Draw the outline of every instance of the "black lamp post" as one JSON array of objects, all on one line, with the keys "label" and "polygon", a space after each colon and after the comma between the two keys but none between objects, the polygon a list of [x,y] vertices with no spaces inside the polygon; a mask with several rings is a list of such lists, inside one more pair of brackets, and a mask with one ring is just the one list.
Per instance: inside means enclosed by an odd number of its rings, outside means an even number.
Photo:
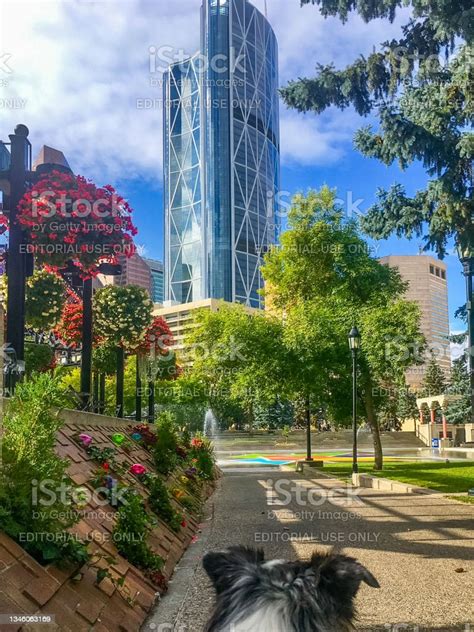
[{"label": "black lamp post", "polygon": [[307,451],[306,462],[309,463],[313,462],[312,451],[311,428],[311,399],[309,394],[306,399],[306,437]]},{"label": "black lamp post", "polygon": [[473,288],[474,266],[474,249],[469,245],[464,245],[458,244],[458,250],[460,259],[463,266],[463,272],[466,278],[466,299],[468,330],[468,367],[470,375],[470,390],[471,412],[471,422],[474,423],[474,304],[473,306],[474,296]]},{"label": "black lamp post", "polygon": [[142,385],[140,371],[140,360],[139,353],[137,350],[136,359],[136,397],[135,416],[135,420],[140,423],[142,419]]},{"label": "black lamp post", "polygon": [[357,360],[358,352],[361,346],[361,337],[358,329],[354,326],[351,330],[348,337],[350,349],[352,353],[353,363],[353,467],[352,469],[353,473],[358,473],[358,460],[357,437]]},{"label": "black lamp post", "polygon": [[156,338],[153,334],[148,337],[150,348],[148,352],[137,354],[137,387],[136,408],[137,410],[136,419],[138,422],[138,407],[142,406],[141,388],[142,384],[147,384],[148,394],[148,410],[147,421],[154,424],[155,416],[155,381],[158,374],[160,363],[160,356],[156,351]]},{"label": "black lamp post", "polygon": [[125,357],[125,351],[123,346],[118,346],[116,350],[117,369],[116,370],[116,416],[119,418],[123,418],[124,414],[124,379]]},{"label": "black lamp post", "polygon": [[[7,366],[6,384],[7,388],[7,395],[13,395],[15,384],[22,375],[16,368],[24,361],[25,310],[25,281],[32,263],[31,256],[26,254],[25,241],[25,235],[21,225],[18,221],[18,204],[26,191],[29,183],[34,175],[31,171],[31,145],[28,140],[29,130],[25,125],[20,124],[16,126],[13,134],[9,135],[10,143],[0,143],[2,154],[0,164],[0,188],[4,195],[4,209],[8,210],[9,222],[9,241],[7,259],[7,276],[8,288],[6,341],[15,359],[15,365]],[[6,150],[9,144],[10,151]]]}]

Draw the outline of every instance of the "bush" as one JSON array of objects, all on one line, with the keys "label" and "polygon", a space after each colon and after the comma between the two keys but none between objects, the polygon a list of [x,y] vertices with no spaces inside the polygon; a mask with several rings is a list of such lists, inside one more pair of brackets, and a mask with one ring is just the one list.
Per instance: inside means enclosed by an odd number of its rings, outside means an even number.
[{"label": "bush", "polygon": [[54,351],[48,344],[36,344],[27,342],[25,345],[25,367],[27,376],[31,376],[32,373],[39,372],[44,372],[53,368],[54,366]]},{"label": "bush", "polygon": [[149,492],[149,503],[151,510],[175,531],[179,531],[182,518],[174,509],[170,500],[170,496],[167,488],[163,481],[158,476],[149,476],[146,481]]},{"label": "bush", "polygon": [[215,459],[212,444],[207,438],[200,436],[196,436],[191,442],[191,449],[189,455],[201,478],[208,480],[214,480],[215,476]]},{"label": "bush", "polygon": [[131,489],[125,494],[123,506],[117,511],[117,521],[113,533],[113,539],[119,553],[132,564],[142,570],[159,571],[163,565],[163,560],[159,555],[155,554],[146,542],[146,537],[152,525],[150,518],[145,509],[142,497]]},{"label": "bush", "polygon": [[175,423],[173,415],[168,412],[162,412],[158,417],[156,425],[157,427],[157,440],[153,449],[153,456],[156,468],[158,472],[166,476],[174,469],[178,461],[177,450],[179,443],[177,434],[175,428]]},{"label": "bush", "polygon": [[[63,397],[57,381],[48,374],[38,374],[30,380],[17,386],[15,395],[10,401],[4,417],[3,462],[0,474],[0,529],[15,540],[41,563],[63,560],[78,561],[86,556],[84,547],[72,540],[65,531],[79,520],[79,516],[71,510],[70,493],[62,494],[58,493],[52,498],[51,492],[65,485],[72,492],[71,482],[67,475],[68,461],[59,457],[55,452],[56,436],[63,423],[58,413],[53,410],[62,405]],[[42,483],[47,487],[48,493],[43,499]],[[47,498],[48,504],[41,503]]]}]

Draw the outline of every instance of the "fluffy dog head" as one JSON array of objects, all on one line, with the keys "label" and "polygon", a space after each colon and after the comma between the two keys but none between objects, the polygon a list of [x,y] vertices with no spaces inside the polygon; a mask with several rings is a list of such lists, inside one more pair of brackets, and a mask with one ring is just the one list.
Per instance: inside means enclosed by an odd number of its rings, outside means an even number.
[{"label": "fluffy dog head", "polygon": [[265,561],[263,551],[242,547],[233,547],[226,551],[209,553],[204,557],[203,565],[215,588],[217,599],[214,613],[206,628],[208,632],[340,632],[353,629],[352,625],[355,615],[354,598],[362,581],[372,587],[379,587],[377,580],[368,570],[354,559],[345,555],[315,553],[309,561],[288,562],[281,560]]}]

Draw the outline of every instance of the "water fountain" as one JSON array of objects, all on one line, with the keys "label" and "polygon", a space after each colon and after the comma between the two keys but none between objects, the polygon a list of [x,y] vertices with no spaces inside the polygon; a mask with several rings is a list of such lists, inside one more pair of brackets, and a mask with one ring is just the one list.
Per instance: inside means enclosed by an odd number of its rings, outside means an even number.
[{"label": "water fountain", "polygon": [[209,438],[215,438],[218,432],[218,425],[217,420],[212,410],[208,409],[205,414],[203,431],[205,436]]}]

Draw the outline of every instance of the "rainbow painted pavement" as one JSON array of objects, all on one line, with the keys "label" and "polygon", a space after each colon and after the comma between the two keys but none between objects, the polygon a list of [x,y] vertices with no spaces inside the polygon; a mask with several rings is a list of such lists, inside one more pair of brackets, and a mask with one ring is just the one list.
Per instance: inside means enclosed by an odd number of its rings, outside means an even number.
[{"label": "rainbow painted pavement", "polygon": [[[306,458],[306,453],[276,454],[270,454],[252,453],[250,454],[236,455],[232,457],[232,461],[254,464],[268,465],[275,466],[288,465]],[[315,460],[319,460],[331,462],[345,462],[352,461],[352,452],[336,451],[330,451],[326,452],[316,452],[312,455]],[[359,462],[372,462],[374,457],[372,452],[365,452],[361,451],[358,455]],[[389,457],[385,460],[400,460],[395,457]]]}]

